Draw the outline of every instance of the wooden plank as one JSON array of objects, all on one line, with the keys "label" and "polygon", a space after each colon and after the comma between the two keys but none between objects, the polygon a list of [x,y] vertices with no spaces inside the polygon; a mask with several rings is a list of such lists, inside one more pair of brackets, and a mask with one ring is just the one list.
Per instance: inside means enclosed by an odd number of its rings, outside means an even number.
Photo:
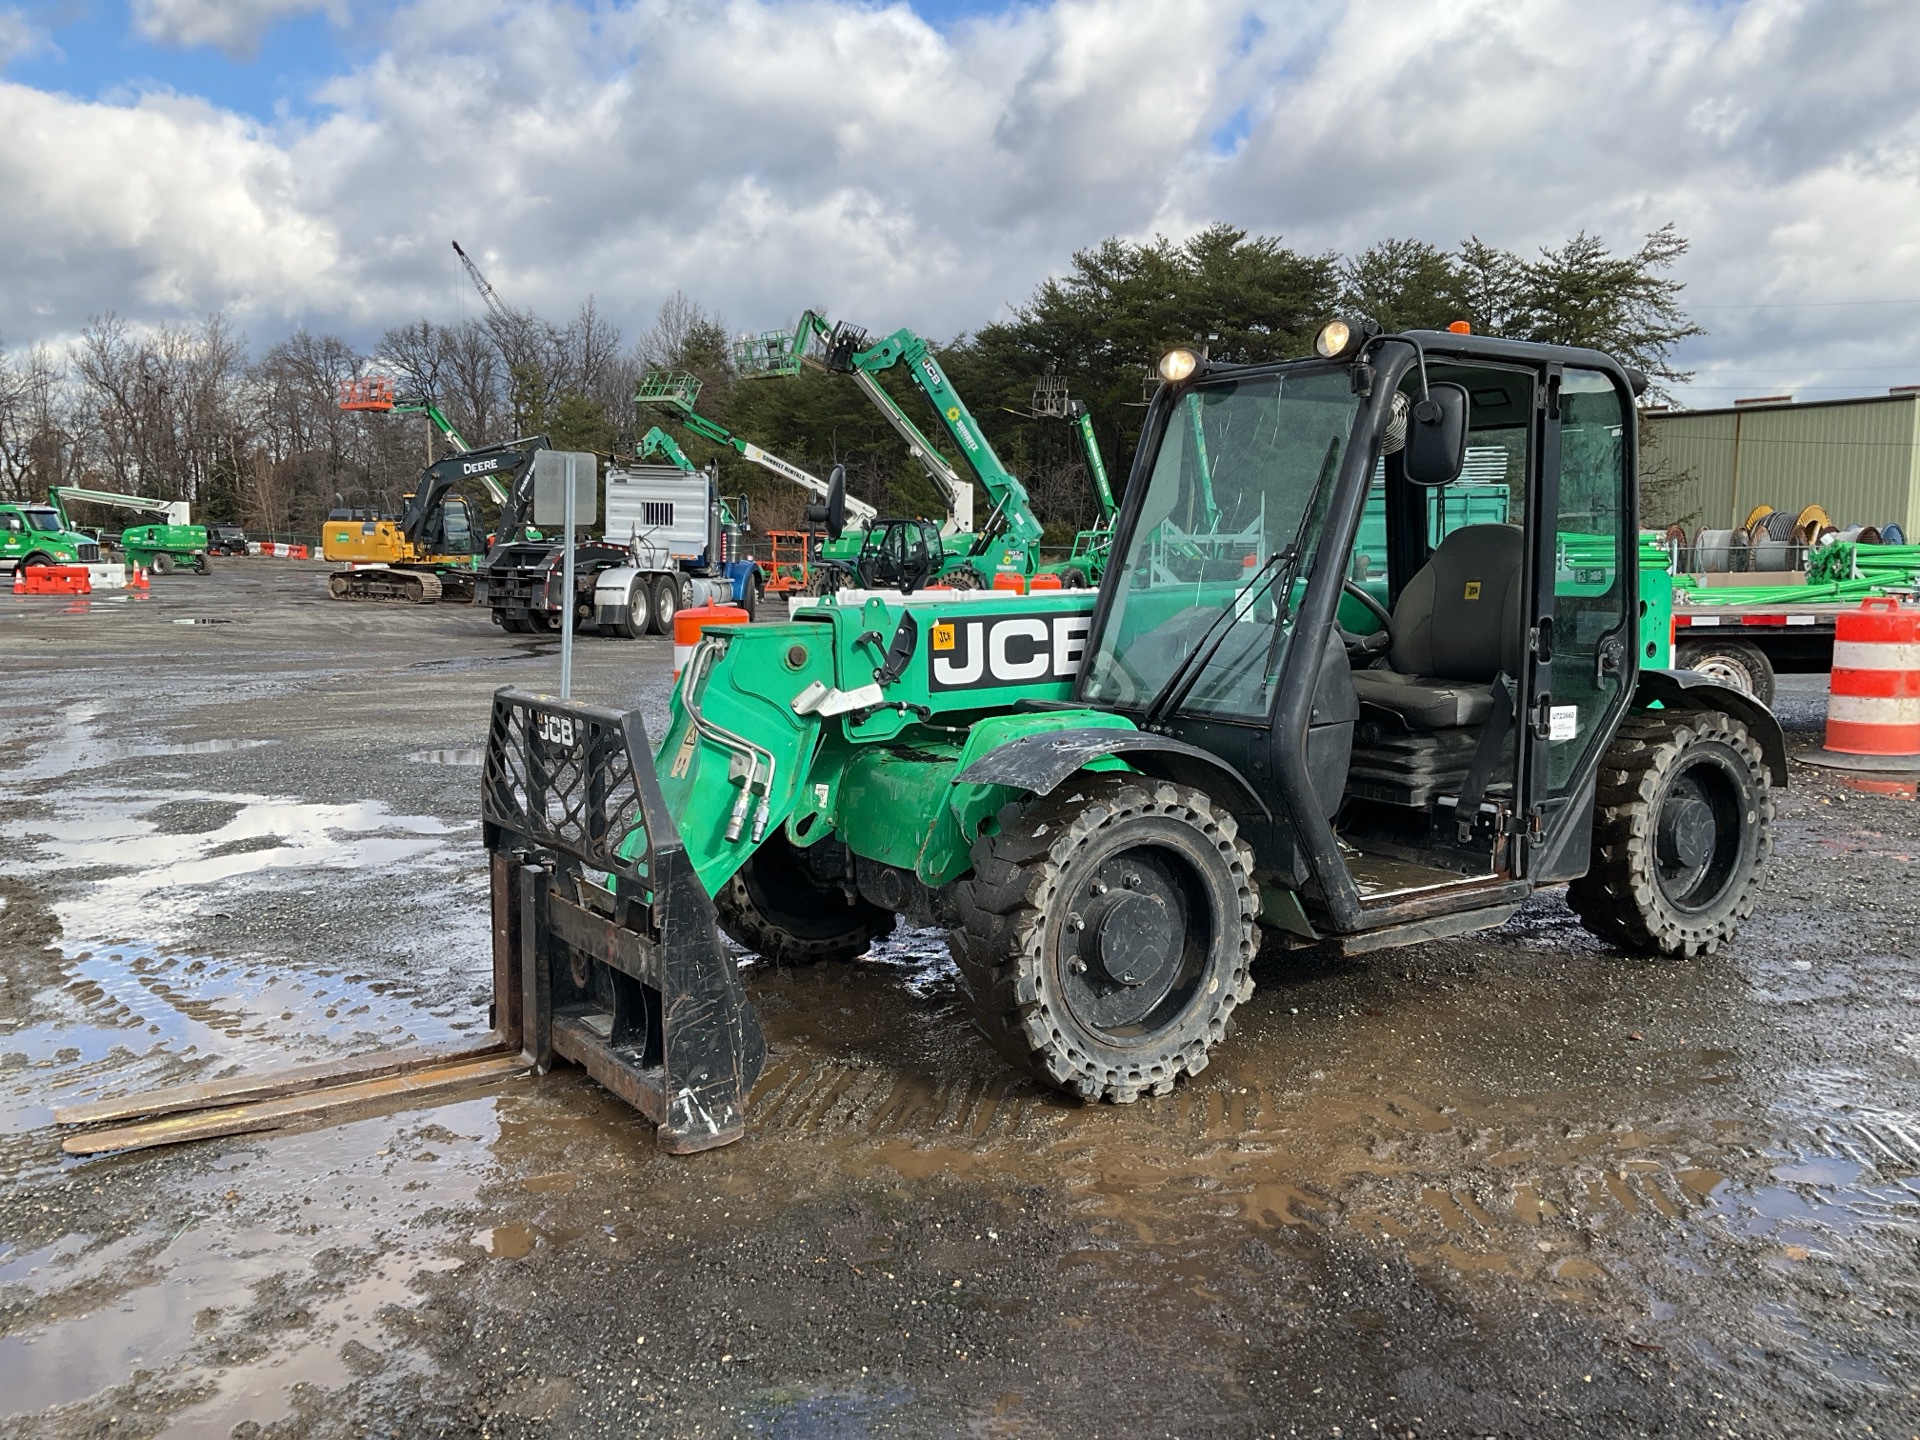
[{"label": "wooden plank", "polygon": [[282,1097],[336,1084],[375,1079],[425,1067],[477,1059],[506,1051],[501,1037],[490,1033],[485,1041],[468,1047],[432,1050],[402,1049],[288,1068],[263,1074],[164,1088],[115,1099],[90,1102],[55,1109],[54,1120],[59,1125],[84,1125],[143,1117],[155,1117]]},{"label": "wooden plank", "polygon": [[278,1129],[291,1122],[321,1116],[359,1106],[423,1098],[524,1073],[526,1066],[517,1054],[494,1055],[320,1089],[301,1094],[218,1109],[181,1114],[133,1125],[85,1132],[67,1137],[61,1146],[67,1154],[84,1155],[149,1148],[195,1140]]}]

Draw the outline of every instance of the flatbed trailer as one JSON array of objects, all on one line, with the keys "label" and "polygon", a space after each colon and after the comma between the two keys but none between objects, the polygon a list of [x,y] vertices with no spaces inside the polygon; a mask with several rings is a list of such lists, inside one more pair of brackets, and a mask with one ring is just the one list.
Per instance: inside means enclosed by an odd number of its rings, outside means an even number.
[{"label": "flatbed trailer", "polygon": [[1859,609],[1860,600],[1783,602],[1775,598],[1749,603],[1703,603],[1676,595],[1673,610],[1676,668],[1700,671],[1741,688],[1770,706],[1778,674],[1827,674],[1831,670],[1838,615]]}]

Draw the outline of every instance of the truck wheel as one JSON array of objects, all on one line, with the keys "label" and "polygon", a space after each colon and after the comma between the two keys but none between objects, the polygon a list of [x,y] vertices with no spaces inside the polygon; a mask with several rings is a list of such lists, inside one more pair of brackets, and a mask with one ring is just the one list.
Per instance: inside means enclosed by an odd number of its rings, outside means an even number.
[{"label": "truck wheel", "polygon": [[649,633],[651,627],[652,613],[651,597],[645,577],[636,577],[629,586],[627,617],[621,632],[628,639],[638,639]]},{"label": "truck wheel", "polygon": [[1742,691],[1770,708],[1773,703],[1776,687],[1775,671],[1769,658],[1760,647],[1747,640],[1715,640],[1683,642],[1678,648],[1677,663],[1682,668],[1702,673],[1721,683]]},{"label": "truck wheel", "polygon": [[43,552],[35,552],[26,556],[20,563],[20,568],[34,568],[46,566],[52,563],[51,557]]},{"label": "truck wheel", "polygon": [[204,575],[210,573],[210,561],[204,553],[195,555],[191,565],[197,574]]},{"label": "truck wheel", "polygon": [[512,634],[524,634],[529,632],[532,628],[527,616],[518,615],[505,611],[497,611],[494,616],[505,633]]},{"label": "truck wheel", "polygon": [[173,573],[176,568],[175,558],[168,552],[158,552],[154,554],[151,567],[154,573],[165,575]]},{"label": "truck wheel", "polygon": [[679,587],[673,578],[662,576],[653,581],[653,634],[671,636],[673,632],[673,619],[681,607]]},{"label": "truck wheel", "polygon": [[1135,775],[1083,775],[1046,798],[1003,809],[999,832],[974,843],[972,872],[952,888],[962,926],[949,937],[976,1024],[1004,1055],[1042,1082],[1092,1100],[1133,1101],[1143,1093],[1169,1094],[1179,1076],[1203,1071],[1236,1006],[1251,995],[1258,906],[1251,849],[1238,839],[1236,822],[1198,791]]},{"label": "truck wheel", "polygon": [[875,940],[892,932],[896,918],[892,913],[861,898],[848,905],[843,890],[815,879],[806,852],[792,845],[783,832],[774,831],[714,897],[719,927],[739,944],[776,964],[802,965],[829,960],[849,961],[866,952]]},{"label": "truck wheel", "polygon": [[1589,872],[1569,886],[1568,902],[1589,932],[1624,949],[1691,957],[1712,954],[1731,939],[1755,907],[1771,847],[1774,804],[1761,750],[1742,723],[1722,713],[1631,715],[1610,744],[1599,770],[1592,858]]}]

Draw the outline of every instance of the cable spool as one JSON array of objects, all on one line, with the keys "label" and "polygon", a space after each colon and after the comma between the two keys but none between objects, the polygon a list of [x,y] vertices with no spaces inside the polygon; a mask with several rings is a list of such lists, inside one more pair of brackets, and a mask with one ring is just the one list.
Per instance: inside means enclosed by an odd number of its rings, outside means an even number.
[{"label": "cable spool", "polygon": [[1684,573],[1691,569],[1690,543],[1687,532],[1684,527],[1676,523],[1668,526],[1662,534],[1661,541],[1673,559],[1676,571]]},{"label": "cable spool", "polygon": [[[1794,515],[1789,512],[1775,510],[1769,512],[1762,528],[1766,539],[1781,541],[1787,541],[1793,538],[1797,527]],[[1756,532],[1757,539],[1760,532]]]},{"label": "cable spool", "polygon": [[1734,552],[1745,548],[1747,534],[1742,530],[1723,530],[1702,528],[1696,535],[1692,546],[1690,569],[1698,573],[1709,574],[1728,573],[1733,569]]},{"label": "cable spool", "polygon": [[1818,504],[1810,504],[1800,511],[1794,522],[1794,534],[1810,545],[1825,529],[1837,528],[1828,513]]},{"label": "cable spool", "polygon": [[1784,572],[1793,568],[1793,561],[1800,547],[1788,540],[1769,537],[1758,539],[1752,548],[1751,570],[1758,572]]},{"label": "cable spool", "polygon": [[1880,543],[1888,545],[1903,545],[1907,543],[1903,528],[1898,522],[1890,522],[1880,528]]},{"label": "cable spool", "polygon": [[1751,510],[1740,528],[1744,529],[1751,533],[1773,512],[1773,506],[1766,504],[1761,504],[1756,506]]},{"label": "cable spool", "polygon": [[1860,527],[1859,533],[1855,538],[1857,544],[1876,545],[1883,543],[1882,533],[1878,528],[1871,526]]}]

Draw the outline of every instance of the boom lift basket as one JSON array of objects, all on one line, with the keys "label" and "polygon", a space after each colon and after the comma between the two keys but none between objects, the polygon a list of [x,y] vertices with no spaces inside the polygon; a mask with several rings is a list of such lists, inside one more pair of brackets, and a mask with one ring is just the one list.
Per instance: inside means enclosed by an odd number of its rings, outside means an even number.
[{"label": "boom lift basket", "polygon": [[637,404],[667,405],[686,411],[692,411],[704,382],[688,371],[655,371],[647,373],[637,387],[634,399]]},{"label": "boom lift basket", "polygon": [[733,355],[736,371],[742,379],[795,375],[801,371],[803,356],[795,351],[795,332],[787,329],[776,329],[753,334],[743,334],[733,342]]},{"label": "boom lift basket", "polygon": [[745,1099],[765,1063],[765,1039],[718,933],[713,905],[695,873],[657,783],[646,733],[639,716],[504,688],[495,694],[483,783],[484,832],[491,868],[496,1030],[542,1073],[562,1057],[657,1123],[660,1147],[676,1154],[710,1149],[741,1137]]}]

